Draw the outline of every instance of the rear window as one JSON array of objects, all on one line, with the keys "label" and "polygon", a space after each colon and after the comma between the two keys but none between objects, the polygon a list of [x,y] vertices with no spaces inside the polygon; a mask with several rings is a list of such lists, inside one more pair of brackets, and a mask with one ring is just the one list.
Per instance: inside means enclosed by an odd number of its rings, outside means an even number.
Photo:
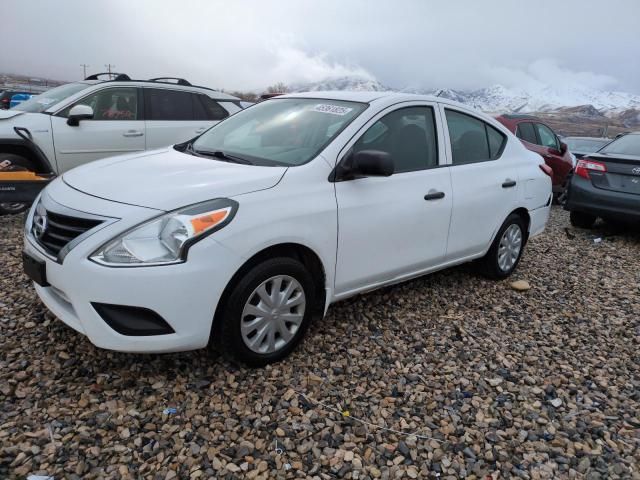
[{"label": "rear window", "polygon": [[615,140],[603,148],[599,153],[614,154],[640,156],[640,134],[627,134]]}]

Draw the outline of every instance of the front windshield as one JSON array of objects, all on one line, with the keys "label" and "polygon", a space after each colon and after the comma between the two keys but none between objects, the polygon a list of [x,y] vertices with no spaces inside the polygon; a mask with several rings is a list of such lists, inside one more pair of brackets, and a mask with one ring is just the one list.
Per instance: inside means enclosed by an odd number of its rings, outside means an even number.
[{"label": "front windshield", "polygon": [[607,144],[611,140],[605,139],[584,139],[577,138],[573,139],[562,139],[568,146],[570,151],[585,152],[589,152],[589,153],[598,151],[603,145]]},{"label": "front windshield", "polygon": [[65,99],[89,87],[91,85],[84,83],[72,83],[60,86],[47,91],[15,106],[12,110],[16,110],[34,113],[40,113],[44,111]]},{"label": "front windshield", "polygon": [[598,152],[600,153],[640,156],[640,134],[627,134],[615,140]]},{"label": "front windshield", "polygon": [[255,105],[230,117],[208,131],[196,140],[191,147],[195,153],[218,153],[219,159],[222,152],[229,157],[239,158],[256,165],[273,165],[294,166],[304,164],[313,158],[368,106],[367,104],[335,100],[292,98],[275,98]]}]

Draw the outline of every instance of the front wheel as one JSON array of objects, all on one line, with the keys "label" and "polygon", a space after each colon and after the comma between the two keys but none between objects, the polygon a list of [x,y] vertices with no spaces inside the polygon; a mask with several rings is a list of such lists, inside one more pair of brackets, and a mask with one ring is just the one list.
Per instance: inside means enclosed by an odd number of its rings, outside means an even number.
[{"label": "front wheel", "polygon": [[480,262],[482,273],[486,276],[493,279],[502,279],[508,277],[516,268],[520,260],[526,240],[526,224],[520,215],[512,213],[505,221],[499,230],[489,250]]},{"label": "front wheel", "polygon": [[251,366],[262,366],[280,360],[288,355],[301,340],[311,320],[316,300],[313,278],[304,265],[295,259],[283,257],[268,260],[255,266],[236,282],[215,320],[214,341],[225,356]]}]

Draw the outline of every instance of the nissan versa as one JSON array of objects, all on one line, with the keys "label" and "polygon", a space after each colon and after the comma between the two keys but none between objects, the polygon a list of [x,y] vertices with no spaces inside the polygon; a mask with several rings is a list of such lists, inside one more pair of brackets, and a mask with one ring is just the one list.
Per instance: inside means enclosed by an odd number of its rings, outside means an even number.
[{"label": "nissan versa", "polygon": [[45,188],[26,217],[24,266],[42,300],[56,316],[100,347],[128,352],[172,352],[217,345],[225,354],[250,365],[261,365],[284,358],[300,340],[312,319],[323,314],[333,301],[475,259],[488,276],[500,280],[515,270],[528,239],[544,231],[551,201],[551,172],[539,155],[529,151],[507,128],[491,118],[446,99],[380,92],[313,93],[277,96],[231,116],[192,141],[159,150],[101,160],[66,172]]}]

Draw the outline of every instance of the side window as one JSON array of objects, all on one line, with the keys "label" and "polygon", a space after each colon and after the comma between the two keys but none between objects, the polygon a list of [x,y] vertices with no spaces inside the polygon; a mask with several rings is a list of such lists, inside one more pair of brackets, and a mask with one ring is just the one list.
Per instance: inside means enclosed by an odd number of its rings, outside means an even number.
[{"label": "side window", "polygon": [[438,162],[437,151],[437,137],[433,109],[429,107],[408,107],[397,110],[386,115],[371,126],[359,139],[352,148],[353,153],[363,150],[379,150],[389,153],[394,162],[395,173],[400,173],[425,169],[436,166]]},{"label": "side window", "polygon": [[229,116],[229,113],[217,102],[211,98],[205,95],[198,94],[194,96],[201,104],[205,112],[205,116],[204,119],[211,120],[221,120]]},{"label": "side window", "polygon": [[540,140],[540,145],[551,148],[558,149],[557,139],[556,136],[551,129],[544,125],[536,122],[535,126]]},{"label": "side window", "polygon": [[493,127],[481,120],[467,114],[447,109],[445,109],[451,144],[452,154],[452,161],[454,165],[493,160],[499,158],[506,142],[506,136]]},{"label": "side window", "polygon": [[94,116],[92,120],[138,120],[140,116],[138,110],[138,92],[137,88],[105,88],[76,102],[59,113],[58,116],[67,118],[71,108],[77,105],[88,105],[94,110]]},{"label": "side window", "polygon": [[193,104],[191,97],[191,93],[182,91],[162,89],[145,88],[145,100],[146,120],[153,120],[181,121],[194,120]]},{"label": "side window", "polygon": [[524,122],[518,124],[516,132],[516,136],[521,139],[533,144],[537,144],[538,142],[534,128],[533,124],[529,122]]},{"label": "side window", "polygon": [[506,143],[506,136],[502,133],[493,127],[487,124],[485,124],[486,127],[491,159],[495,159],[499,158]]}]

